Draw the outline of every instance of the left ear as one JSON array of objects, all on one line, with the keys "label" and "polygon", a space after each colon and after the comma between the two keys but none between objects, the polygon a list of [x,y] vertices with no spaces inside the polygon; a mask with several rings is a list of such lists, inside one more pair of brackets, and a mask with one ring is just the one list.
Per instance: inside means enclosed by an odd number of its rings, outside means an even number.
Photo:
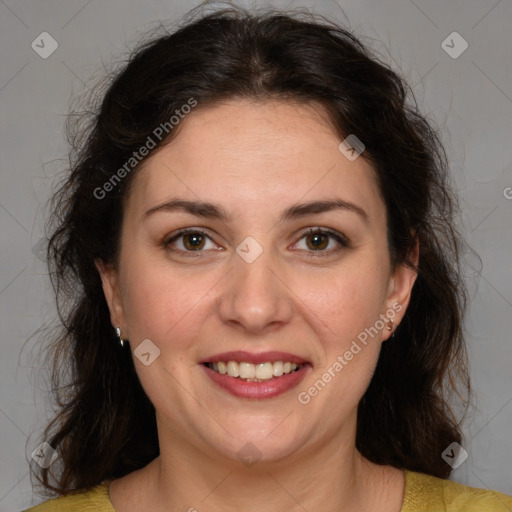
[{"label": "left ear", "polygon": [[419,241],[416,236],[414,245],[409,254],[409,261],[413,264],[415,268],[402,264],[398,264],[390,279],[388,296],[386,302],[387,308],[395,313],[393,318],[394,327],[392,332],[385,328],[382,334],[382,341],[388,339],[401,321],[409,304],[413,286],[417,277],[417,271],[415,270],[418,266],[419,258]]}]

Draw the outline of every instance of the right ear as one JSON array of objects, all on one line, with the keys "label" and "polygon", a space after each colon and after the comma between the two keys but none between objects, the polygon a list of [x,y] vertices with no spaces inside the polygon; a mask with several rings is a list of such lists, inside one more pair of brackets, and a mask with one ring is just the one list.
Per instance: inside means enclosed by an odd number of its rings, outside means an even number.
[{"label": "right ear", "polygon": [[114,327],[120,327],[122,331],[126,329],[124,310],[120,290],[118,273],[112,264],[108,264],[99,259],[94,261],[101,278],[103,291],[110,313],[111,322]]}]

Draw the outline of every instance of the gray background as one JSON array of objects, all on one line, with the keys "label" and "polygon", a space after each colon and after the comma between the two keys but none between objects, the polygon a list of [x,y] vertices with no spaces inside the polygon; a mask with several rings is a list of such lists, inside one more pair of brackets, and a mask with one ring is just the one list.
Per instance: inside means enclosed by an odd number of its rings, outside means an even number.
[{"label": "gray background", "polygon": [[[512,71],[512,4],[510,0],[433,1],[419,0],[314,2],[306,1],[298,3],[273,2],[278,8],[304,6],[348,25],[408,79],[424,112],[442,129],[463,211],[463,232],[484,261],[482,271],[473,275],[469,283],[473,296],[467,322],[468,344],[476,406],[465,424],[465,447],[470,458],[451,474],[454,480],[477,487],[492,488],[512,495],[512,385],[510,332],[512,327],[512,236],[510,224],[512,211]],[[65,167],[66,148],[62,127],[72,99],[95,83],[109,65],[119,59],[158,20],[176,20],[199,2],[143,0],[101,2],[97,0],[6,0],[0,2],[0,130],[1,152],[0,221],[1,245],[0,275],[1,339],[0,376],[0,511],[17,511],[41,500],[32,495],[27,460],[40,441],[39,436],[48,413],[44,391],[45,372],[36,363],[37,338],[29,338],[37,328],[51,321],[54,314],[53,299],[41,255],[44,205],[51,191],[52,178]],[[45,30],[58,42],[58,48],[47,60],[40,57],[30,45]],[[456,30],[470,45],[458,58],[452,58],[442,47],[442,42]],[[461,48],[457,41],[447,40],[453,52]],[[468,254],[468,264],[475,266],[478,262]]]}]

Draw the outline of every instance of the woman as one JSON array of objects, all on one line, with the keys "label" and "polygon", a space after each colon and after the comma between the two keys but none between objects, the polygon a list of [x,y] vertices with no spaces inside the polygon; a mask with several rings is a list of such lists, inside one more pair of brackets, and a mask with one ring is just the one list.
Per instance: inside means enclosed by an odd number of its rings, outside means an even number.
[{"label": "woman", "polygon": [[[460,385],[469,392],[462,325],[466,294],[458,272],[458,235],[454,227],[455,204],[448,186],[446,158],[435,132],[406,97],[407,85],[344,29],[314,19],[269,12],[260,16],[233,8],[196,19],[171,35],[155,39],[138,50],[110,86],[86,136],[79,132],[72,172],[55,199],[55,226],[49,249],[52,273],[66,330],[54,343],[60,412],[45,433],[45,439],[58,456],[57,462],[33,466],[45,488],[63,496],[30,510],[158,511],[163,510],[328,510],[390,512],[511,510],[512,498],[496,492],[474,489],[446,480],[452,469],[464,459],[461,431],[445,400]],[[70,361],[74,381],[65,388],[58,379],[62,361]]]}]

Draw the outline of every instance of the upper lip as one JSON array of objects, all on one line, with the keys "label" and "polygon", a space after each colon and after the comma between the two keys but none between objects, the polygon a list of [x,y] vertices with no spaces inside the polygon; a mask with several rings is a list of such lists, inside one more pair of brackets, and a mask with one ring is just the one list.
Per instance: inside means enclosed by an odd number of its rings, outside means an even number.
[{"label": "upper lip", "polygon": [[279,361],[288,362],[299,364],[304,364],[308,362],[304,358],[290,353],[278,351],[270,351],[257,353],[253,353],[244,351],[231,351],[212,355],[201,362],[204,363],[212,363],[233,361],[240,362],[245,362],[254,364],[258,364],[268,362],[275,362]]}]

